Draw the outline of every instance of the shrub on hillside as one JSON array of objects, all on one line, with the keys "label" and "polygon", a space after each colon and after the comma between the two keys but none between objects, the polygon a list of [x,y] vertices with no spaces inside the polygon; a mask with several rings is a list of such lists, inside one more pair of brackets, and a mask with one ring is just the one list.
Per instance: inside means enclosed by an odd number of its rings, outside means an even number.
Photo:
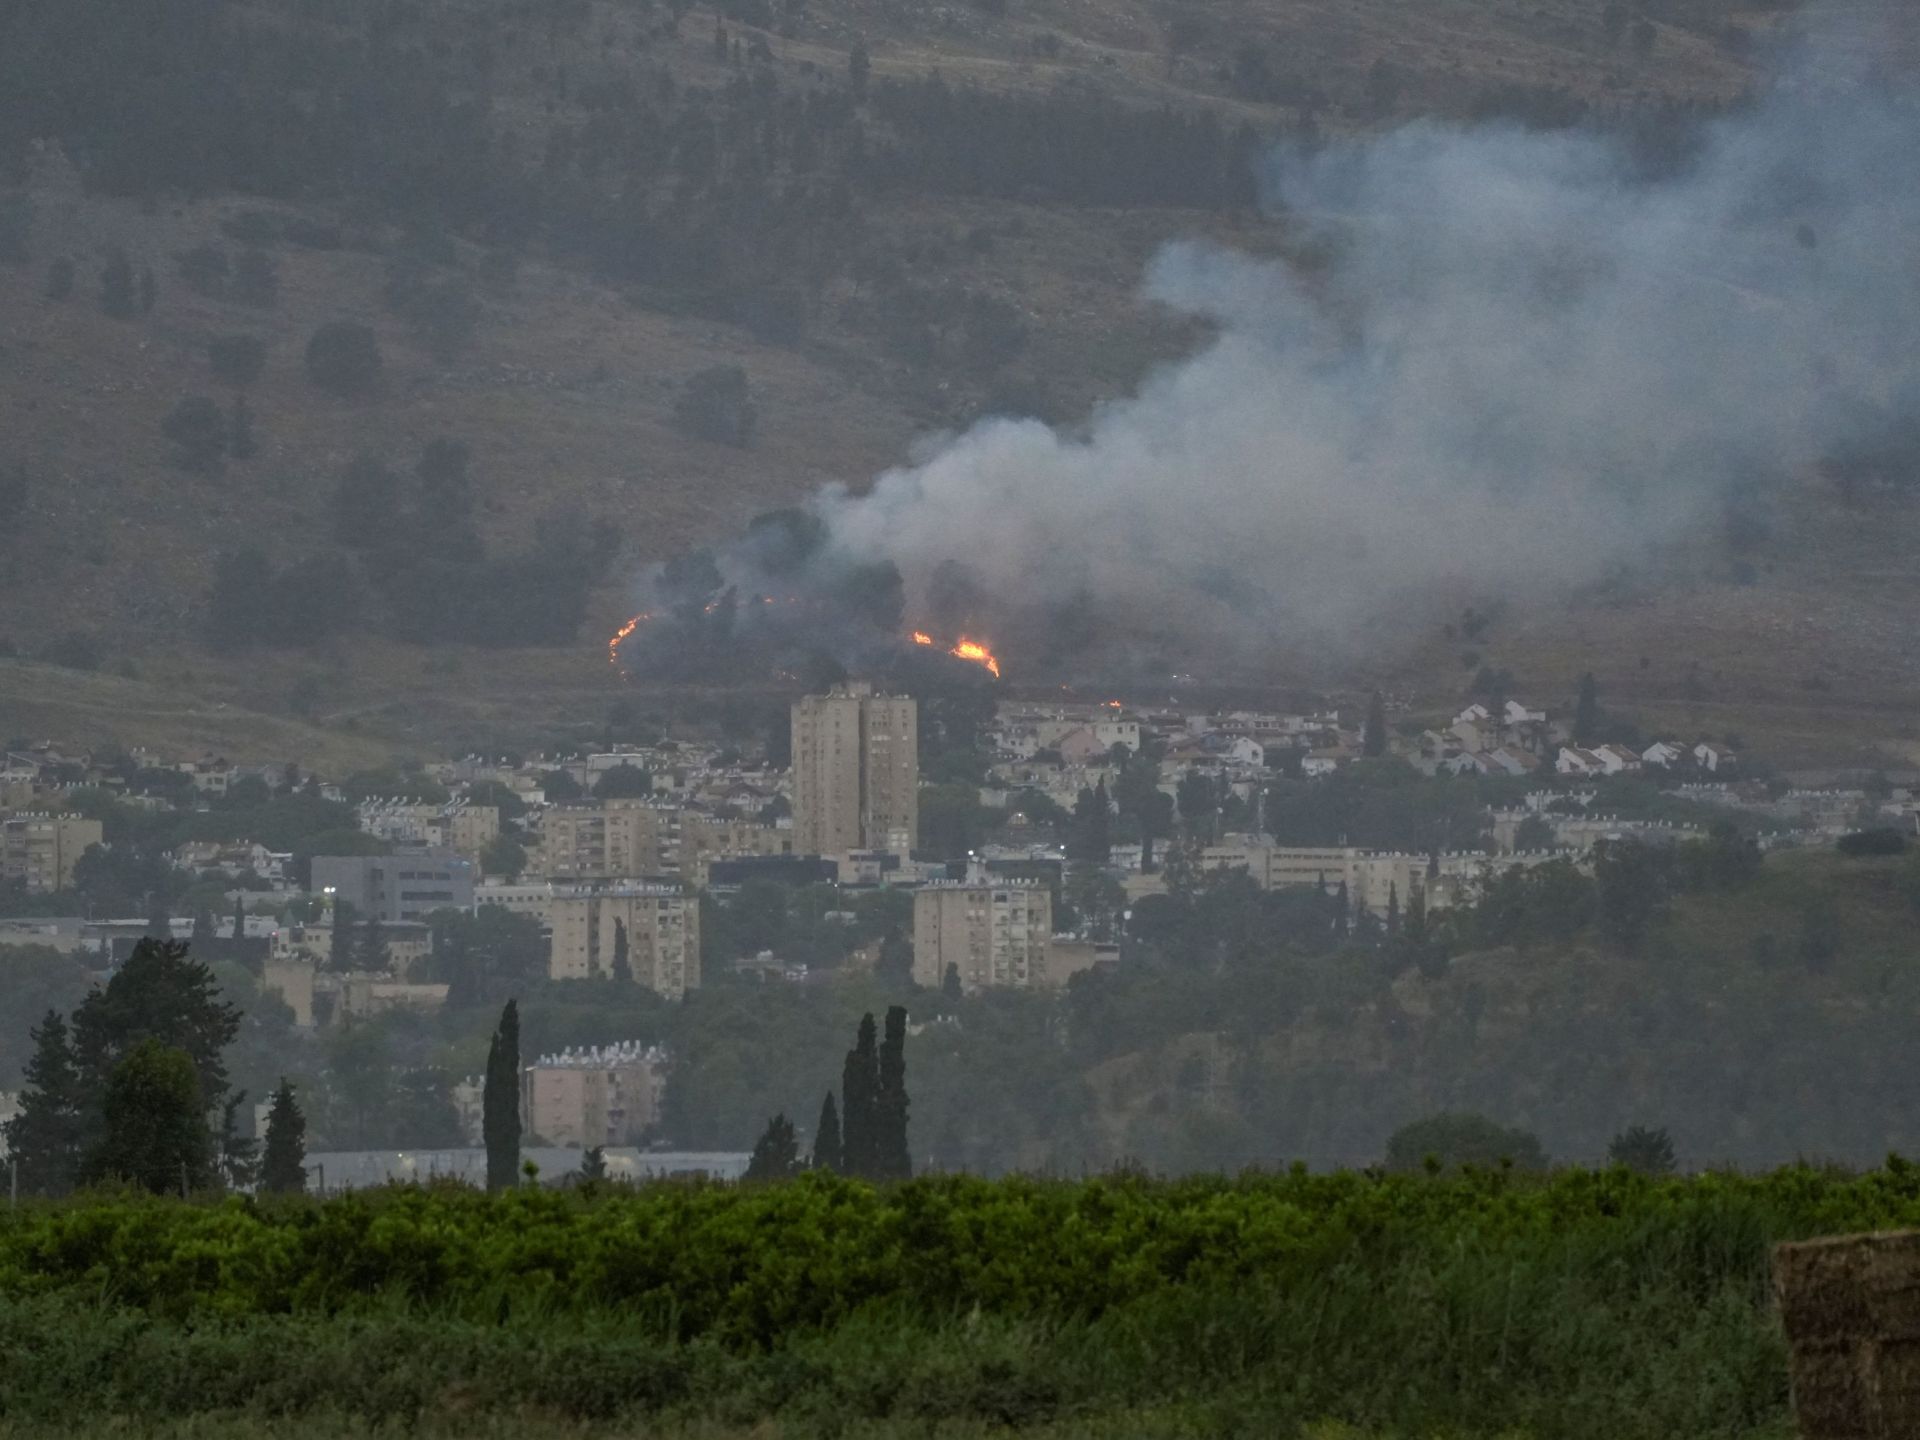
[{"label": "shrub on hillside", "polygon": [[228,335],[213,338],[208,345],[209,362],[216,377],[235,386],[250,386],[258,379],[264,368],[266,347],[260,339],[247,335]]},{"label": "shrub on hillside", "polygon": [[1836,841],[1836,849],[1841,853],[1852,857],[1895,855],[1904,853],[1908,844],[1906,836],[1898,830],[1888,826],[1849,833]]},{"label": "shrub on hillside", "polygon": [[311,338],[306,349],[305,364],[310,378],[323,388],[340,395],[367,395],[377,388],[384,365],[377,338],[370,327],[350,321],[335,321],[322,326]]},{"label": "shrub on hillside", "polygon": [[736,365],[717,365],[696,373],[688,379],[675,410],[676,423],[688,433],[702,439],[742,447],[751,443],[757,423],[757,413],[751,399],[748,377],[743,368]]}]

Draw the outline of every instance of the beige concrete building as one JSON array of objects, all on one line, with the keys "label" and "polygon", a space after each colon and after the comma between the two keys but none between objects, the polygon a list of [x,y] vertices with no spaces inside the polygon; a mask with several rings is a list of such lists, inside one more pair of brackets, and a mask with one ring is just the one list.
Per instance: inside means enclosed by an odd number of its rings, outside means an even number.
[{"label": "beige concrete building", "polygon": [[700,985],[699,898],[675,883],[612,882],[594,886],[556,886],[550,905],[550,978],[558,980],[611,977],[618,934],[624,927],[633,981],[674,1000]]},{"label": "beige concrete building", "polygon": [[315,1024],[314,1007],[316,964],[312,957],[303,953],[277,953],[263,962],[261,989],[265,992],[277,994],[293,1012],[295,1025],[310,1029]]},{"label": "beige concrete building", "polygon": [[962,988],[969,992],[990,988],[1053,988],[1065,984],[1066,975],[1055,973],[1049,961],[1052,938],[1051,898],[1047,887],[1035,883],[976,879],[964,882],[935,882],[914,892],[914,980],[924,987],[940,987],[950,966],[956,968]]},{"label": "beige concrete building", "polygon": [[1394,904],[1404,910],[1414,892],[1419,889],[1429,910],[1442,910],[1473,899],[1485,877],[1515,865],[1530,866],[1552,858],[1544,853],[1491,857],[1479,851],[1448,851],[1435,856],[1402,852],[1373,851],[1352,847],[1283,847],[1244,841],[1234,841],[1204,849],[1201,864],[1208,869],[1244,869],[1262,889],[1314,886],[1331,889],[1345,884],[1351,907],[1382,915]]},{"label": "beige concrete building", "polygon": [[0,821],[0,879],[36,894],[66,890],[72,885],[75,866],[88,847],[103,843],[102,822],[73,815],[45,813],[28,813],[9,816]]},{"label": "beige concrete building", "polygon": [[541,821],[539,846],[531,859],[541,875],[560,881],[618,879],[677,874],[679,867],[681,810],[642,798],[566,801],[547,810]]},{"label": "beige concrete building", "polygon": [[522,1070],[522,1117],[534,1144],[565,1147],[624,1146],[639,1143],[657,1123],[666,1070],[666,1052],[634,1043],[544,1056]]},{"label": "beige concrete building", "polygon": [[917,706],[913,699],[875,694],[869,684],[848,684],[822,696],[803,697],[792,708],[794,847],[799,854],[834,855],[870,849],[908,854],[917,836],[918,799]]},{"label": "beige concrete building", "polygon": [[678,873],[688,884],[703,887],[708,883],[708,865],[715,859],[795,853],[795,831],[746,820],[723,818],[690,811],[681,816]]}]

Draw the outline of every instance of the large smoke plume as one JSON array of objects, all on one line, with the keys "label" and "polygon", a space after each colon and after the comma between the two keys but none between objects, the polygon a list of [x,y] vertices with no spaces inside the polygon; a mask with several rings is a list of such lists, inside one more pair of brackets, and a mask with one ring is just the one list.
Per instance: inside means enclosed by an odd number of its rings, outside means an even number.
[{"label": "large smoke plume", "polygon": [[1273,158],[1267,192],[1276,211],[1325,258],[1307,270],[1182,243],[1160,254],[1146,282],[1153,300],[1215,321],[1217,338],[1069,434],[1032,420],[990,419],[857,494],[835,488],[808,507],[821,525],[780,577],[762,577],[765,537],[721,555],[720,570],[746,592],[818,588],[897,567],[905,588],[873,615],[990,633],[1017,664],[1056,664],[1065,650],[1124,635],[1173,655],[1247,659],[1279,645],[1423,628],[1439,596],[1510,596],[1566,589],[1703,531],[1736,492],[1808,474],[1820,459],[1873,441],[1909,399],[1920,316],[1920,126],[1910,95],[1881,85],[1814,91],[1785,82],[1737,114],[1705,126],[1689,159],[1651,178],[1616,137],[1432,124]]}]

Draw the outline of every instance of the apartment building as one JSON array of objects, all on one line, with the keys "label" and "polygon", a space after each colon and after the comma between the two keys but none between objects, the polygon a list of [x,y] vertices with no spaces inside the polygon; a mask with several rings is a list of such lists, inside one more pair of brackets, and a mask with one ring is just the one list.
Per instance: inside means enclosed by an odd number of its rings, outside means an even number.
[{"label": "apartment building", "polygon": [[619,1045],[571,1050],[544,1056],[522,1070],[522,1117],[533,1143],[566,1147],[625,1146],[640,1143],[658,1122],[668,1057],[662,1049],[631,1042]]},{"label": "apartment building", "polygon": [[71,889],[75,866],[88,847],[103,843],[102,822],[73,815],[34,812],[9,816],[0,821],[0,880],[37,895]]},{"label": "apartment building", "polygon": [[795,853],[825,855],[878,850],[907,855],[918,833],[917,704],[912,698],[876,694],[869,684],[855,683],[834,688],[828,695],[803,697],[792,708],[794,841]]},{"label": "apartment building", "polygon": [[540,873],[557,881],[587,881],[677,874],[679,869],[681,810],[641,798],[568,801],[552,807],[542,816],[539,845],[534,859]]},{"label": "apartment building", "polygon": [[1052,934],[1051,895],[1046,885],[1025,881],[989,880],[978,875],[965,881],[931,883],[914,893],[914,980],[922,986],[940,987],[952,966],[963,989],[970,992],[990,988],[1055,988],[1065,984],[1066,974],[1055,974],[1049,963]]},{"label": "apartment building", "polygon": [[612,977],[619,938],[624,932],[627,962],[635,982],[675,1000],[700,984],[698,897],[677,884],[616,881],[596,885],[556,886],[548,907],[551,932],[549,974],[553,980]]}]

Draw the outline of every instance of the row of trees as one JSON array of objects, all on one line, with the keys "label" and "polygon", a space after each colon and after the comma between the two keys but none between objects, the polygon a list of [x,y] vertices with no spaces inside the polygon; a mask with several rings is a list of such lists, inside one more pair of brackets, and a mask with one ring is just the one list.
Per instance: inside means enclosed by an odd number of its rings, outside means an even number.
[{"label": "row of trees", "polygon": [[880,1037],[871,1011],[862,1017],[854,1046],[844,1058],[840,1101],[830,1089],[823,1099],[809,1162],[803,1161],[794,1126],[783,1113],[774,1116],[754,1146],[746,1178],[755,1182],[788,1178],[809,1168],[879,1182],[910,1179],[913,1167],[908,1139],[909,1098],[906,1087],[905,1039],[908,1015],[904,1007],[894,1006],[886,1011],[884,1040]]},{"label": "row of trees", "polygon": [[304,1189],[304,1120],[286,1081],[273,1095],[264,1155],[253,1140],[240,1136],[235,1118],[246,1096],[230,1086],[223,1053],[239,1031],[241,1011],[223,999],[210,969],[192,960],[181,942],[143,940],[104,988],[93,989],[68,1018],[51,1010],[34,1030],[19,1113],[5,1129],[19,1187],[28,1194],[62,1195],[81,1184],[119,1181],[162,1193],[259,1184],[269,1192]]}]

